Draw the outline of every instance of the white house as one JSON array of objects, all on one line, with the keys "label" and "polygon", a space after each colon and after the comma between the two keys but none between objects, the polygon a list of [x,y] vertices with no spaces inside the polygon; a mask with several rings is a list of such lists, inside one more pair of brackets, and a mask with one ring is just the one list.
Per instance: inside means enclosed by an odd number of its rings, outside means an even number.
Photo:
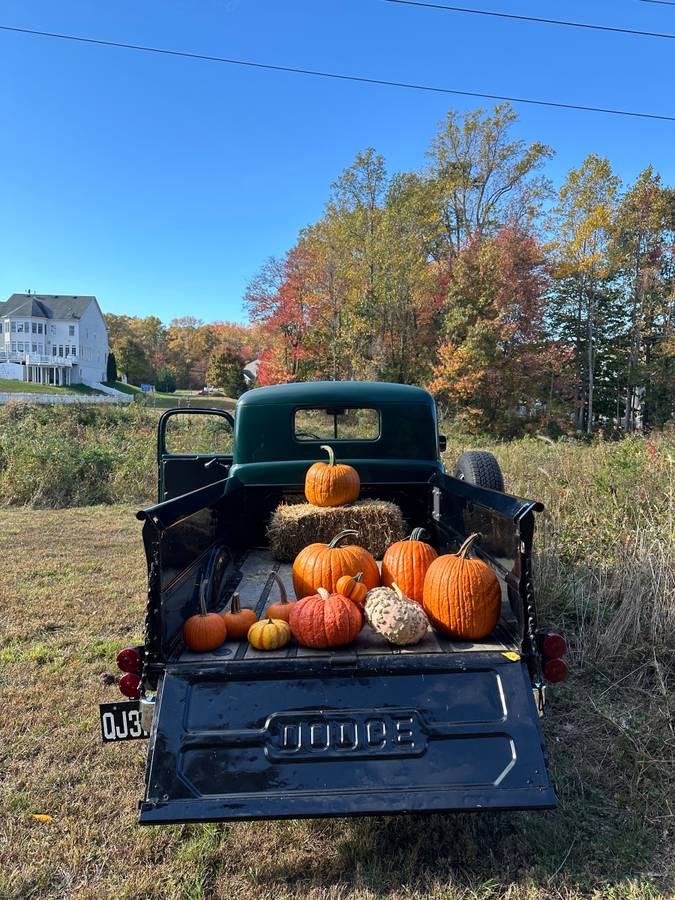
[{"label": "white house", "polygon": [[0,378],[10,378],[46,384],[65,385],[80,383],[97,383],[106,380],[107,360],[109,351],[107,328],[96,298],[92,296],[13,294],[8,300],[0,303]]}]

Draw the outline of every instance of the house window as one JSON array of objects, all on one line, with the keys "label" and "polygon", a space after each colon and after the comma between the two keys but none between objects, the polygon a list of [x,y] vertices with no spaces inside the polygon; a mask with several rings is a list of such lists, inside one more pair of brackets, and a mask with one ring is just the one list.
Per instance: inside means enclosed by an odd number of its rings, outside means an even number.
[{"label": "house window", "polygon": [[77,350],[76,346],[72,346],[71,349],[71,355],[76,356],[77,354]]},{"label": "house window", "polygon": [[17,344],[18,350],[19,352],[23,352],[24,345],[23,342],[18,342],[18,346]]},{"label": "house window", "polygon": [[70,354],[70,347],[71,346],[67,345],[65,347],[65,355],[67,358]]},{"label": "house window", "polygon": [[16,342],[11,342],[11,352],[15,352],[14,353],[17,351],[17,347]]},{"label": "house window", "polygon": [[37,343],[32,343],[32,351],[33,353],[37,353],[38,351],[38,347]]},{"label": "house window", "polygon": [[57,355],[57,347],[55,344],[52,348],[52,354],[55,358]]},{"label": "house window", "polygon": [[31,324],[32,328],[32,333],[36,334],[37,332],[37,324],[36,322],[32,322]]},{"label": "house window", "polygon": [[14,321],[12,321],[11,324],[11,332],[16,332],[17,328],[16,329],[17,323]]},{"label": "house window", "polygon": [[56,329],[55,325],[51,325],[51,333],[55,335]]},{"label": "house window", "polygon": [[64,356],[63,345],[59,345],[59,351],[58,353],[59,357],[63,357]]},{"label": "house window", "polygon": [[69,329],[68,332],[71,337],[75,335],[75,326],[73,325],[69,325],[68,328]]},{"label": "house window", "polygon": [[17,325],[17,332],[22,333],[23,333],[23,322],[18,322]]},{"label": "house window", "polygon": [[41,343],[39,343],[38,346],[38,351],[41,356],[44,352],[44,345]]},{"label": "house window", "polygon": [[30,324],[28,321],[25,321],[24,324],[24,332],[29,334]]},{"label": "house window", "polygon": [[42,323],[38,323],[38,334],[43,334],[43,325]]}]

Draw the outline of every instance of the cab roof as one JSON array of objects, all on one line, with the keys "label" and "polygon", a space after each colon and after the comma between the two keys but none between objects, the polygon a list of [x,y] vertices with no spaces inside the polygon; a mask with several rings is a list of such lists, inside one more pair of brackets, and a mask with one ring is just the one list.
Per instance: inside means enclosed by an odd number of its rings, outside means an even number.
[{"label": "cab roof", "polygon": [[287,404],[305,406],[319,406],[336,404],[372,406],[382,403],[421,403],[433,405],[433,398],[427,391],[421,388],[403,384],[365,381],[317,381],[309,382],[282,384],[257,388],[246,392],[239,398],[238,405],[243,406]]}]

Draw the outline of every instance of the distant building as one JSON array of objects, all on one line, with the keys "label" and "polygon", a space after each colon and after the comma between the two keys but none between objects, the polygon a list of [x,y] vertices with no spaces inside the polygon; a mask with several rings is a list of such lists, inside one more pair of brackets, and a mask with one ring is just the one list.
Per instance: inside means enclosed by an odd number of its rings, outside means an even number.
[{"label": "distant building", "polygon": [[259,365],[259,359],[254,359],[254,360],[246,364],[243,370],[244,379],[248,387],[251,387],[257,381]]},{"label": "distant building", "polygon": [[0,377],[47,384],[61,385],[98,383],[106,379],[107,360],[109,351],[107,328],[96,298],[92,296],[13,294],[8,300],[0,303]]}]

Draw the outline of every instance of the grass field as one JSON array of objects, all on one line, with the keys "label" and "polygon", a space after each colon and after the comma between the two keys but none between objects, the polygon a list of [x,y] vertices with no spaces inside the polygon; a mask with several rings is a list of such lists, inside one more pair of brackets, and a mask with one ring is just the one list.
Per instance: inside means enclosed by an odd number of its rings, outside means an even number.
[{"label": "grass field", "polygon": [[164,409],[176,407],[187,408],[214,408],[232,410],[236,404],[236,400],[226,397],[220,397],[200,396],[190,391],[178,390],[174,393],[150,392],[143,392],[138,386],[117,382],[107,382],[108,386],[112,387],[124,393],[130,394],[150,408]]},{"label": "grass field", "polygon": [[[140,829],[135,824],[136,802],[142,793],[145,743],[105,746],[99,743],[97,703],[118,698],[116,687],[106,685],[119,647],[140,640],[145,598],[145,569],[138,524],[129,505],[71,509],[3,508],[0,545],[3,573],[0,583],[0,735],[0,898],[304,898],[308,900],[462,898],[637,900],[675,896],[675,844],[675,749],[673,671],[675,608],[673,551],[674,450],[672,438],[595,445],[546,445],[533,440],[495,446],[512,491],[546,501],[536,537],[540,613],[546,624],[563,629],[571,643],[572,678],[552,691],[544,728],[561,804],[556,812],[248,823]],[[452,439],[449,460],[465,445]]]},{"label": "grass field", "polygon": [[16,393],[50,394],[57,395],[70,394],[93,395],[100,395],[102,392],[83,384],[76,384],[62,387],[53,385],[48,385],[12,379],[0,379],[0,392]]}]

